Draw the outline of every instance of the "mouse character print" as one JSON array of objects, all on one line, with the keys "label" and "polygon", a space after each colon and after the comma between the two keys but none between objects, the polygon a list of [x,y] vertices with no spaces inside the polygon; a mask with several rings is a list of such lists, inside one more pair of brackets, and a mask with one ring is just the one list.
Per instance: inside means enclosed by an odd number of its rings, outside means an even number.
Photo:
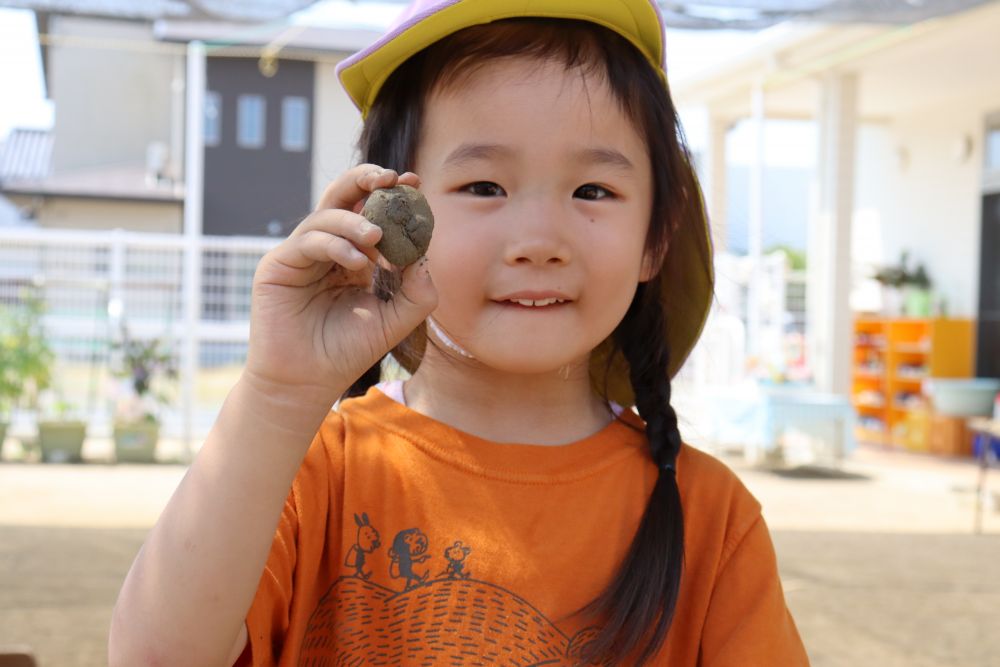
[{"label": "mouse character print", "polygon": [[471,553],[471,548],[463,545],[462,541],[456,541],[453,546],[449,547],[444,550],[444,556],[448,563],[446,569],[437,577],[441,578],[444,577],[454,579],[468,579],[472,573],[464,570],[466,557]]}]

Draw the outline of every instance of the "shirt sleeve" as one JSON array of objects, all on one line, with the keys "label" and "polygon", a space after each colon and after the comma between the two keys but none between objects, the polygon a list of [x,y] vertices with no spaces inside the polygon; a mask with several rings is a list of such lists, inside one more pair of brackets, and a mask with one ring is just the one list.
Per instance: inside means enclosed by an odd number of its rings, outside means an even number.
[{"label": "shirt sleeve", "polygon": [[809,660],[793,619],[787,607],[777,567],[776,556],[771,538],[763,517],[759,513],[744,534],[739,537],[729,556],[722,561],[710,601],[702,637],[699,667],[747,667],[779,665],[783,667],[809,667]]},{"label": "shirt sleeve", "polygon": [[[342,479],[331,479],[330,470],[343,470],[343,431],[341,422],[335,413],[331,413],[317,432],[292,483],[273,536],[271,548],[253,601],[245,619],[248,635],[247,647],[235,664],[240,667],[273,667],[283,659],[297,607],[301,607],[301,590],[311,585],[314,567],[325,552],[325,526],[328,519],[330,485],[341,487]],[[330,443],[338,443],[337,447],[329,447]]]},{"label": "shirt sleeve", "polygon": [[259,583],[254,600],[246,618],[248,633],[248,645],[235,664],[236,667],[260,667],[276,665],[290,620],[291,599],[293,590],[293,576],[297,553],[298,518],[294,498],[294,493],[290,493],[285,503],[274,537],[270,553]]}]

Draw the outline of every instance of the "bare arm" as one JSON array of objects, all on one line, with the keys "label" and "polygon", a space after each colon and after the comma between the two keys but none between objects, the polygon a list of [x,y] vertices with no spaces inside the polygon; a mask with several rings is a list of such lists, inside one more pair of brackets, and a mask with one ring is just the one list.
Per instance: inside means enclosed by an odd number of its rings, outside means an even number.
[{"label": "bare arm", "polygon": [[207,440],[142,547],[124,583],[114,611],[109,639],[111,665],[183,665],[187,667],[231,665],[246,642],[245,617],[250,609],[291,484],[317,430],[334,402],[353,382],[415,328],[436,306],[437,296],[424,261],[405,268],[397,296],[385,302],[371,293],[373,262],[381,259],[375,247],[382,232],[355,211],[369,191],[403,182],[416,187],[420,179],[366,165],[348,171],[329,186],[315,212],[298,225],[289,237],[261,259],[254,277],[247,365],[241,378],[230,393]]},{"label": "bare arm", "polygon": [[244,376],[232,390],[201,451],[160,517],[127,576],[114,611],[109,644],[111,665],[183,664],[192,666],[233,664],[234,641],[245,634],[244,618],[250,608],[292,480],[316,431],[331,406],[328,402],[310,403],[307,392],[295,399],[287,394],[272,395],[266,384]]}]

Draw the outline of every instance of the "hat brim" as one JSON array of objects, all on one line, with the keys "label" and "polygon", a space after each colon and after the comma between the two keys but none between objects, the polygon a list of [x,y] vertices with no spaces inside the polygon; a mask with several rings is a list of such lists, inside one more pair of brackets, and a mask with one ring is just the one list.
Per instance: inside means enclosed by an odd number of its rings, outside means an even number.
[{"label": "hat brim", "polygon": [[365,117],[387,78],[408,58],[450,34],[472,26],[509,18],[528,17],[574,19],[599,24],[623,36],[641,51],[660,73],[664,71],[663,23],[651,0],[455,0],[453,2],[434,5],[432,9],[417,13],[391,29],[371,46],[341,61],[337,67],[337,74],[349,96]]}]

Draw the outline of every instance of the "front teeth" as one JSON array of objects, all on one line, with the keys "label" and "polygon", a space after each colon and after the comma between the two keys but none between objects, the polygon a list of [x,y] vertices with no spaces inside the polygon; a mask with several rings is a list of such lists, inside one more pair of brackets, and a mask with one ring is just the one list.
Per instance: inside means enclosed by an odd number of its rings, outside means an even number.
[{"label": "front teeth", "polygon": [[517,299],[512,299],[511,301],[523,306],[536,307],[546,306],[558,303],[564,303],[566,300],[555,298],[550,298],[546,299],[537,300]]}]

